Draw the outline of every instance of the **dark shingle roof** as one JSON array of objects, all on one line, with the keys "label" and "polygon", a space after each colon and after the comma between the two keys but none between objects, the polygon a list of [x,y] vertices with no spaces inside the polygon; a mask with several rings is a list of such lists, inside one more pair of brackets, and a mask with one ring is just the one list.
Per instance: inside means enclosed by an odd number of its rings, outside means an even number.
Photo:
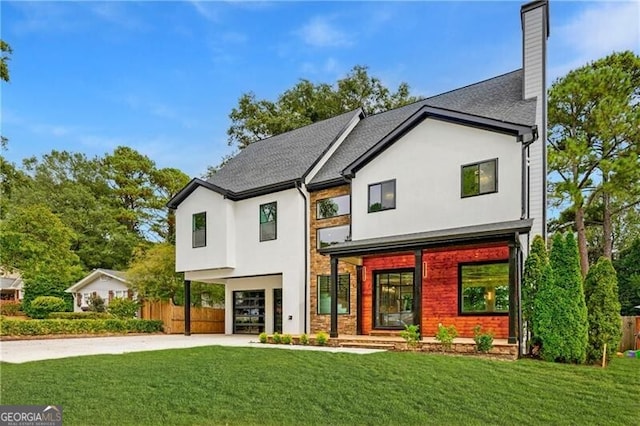
[{"label": "dark shingle roof", "polygon": [[523,73],[521,69],[497,77],[425,99],[421,101],[399,108],[367,117],[361,121],[311,181],[312,185],[339,179],[343,170],[421,108],[427,106],[450,110],[522,125],[533,126],[535,122],[535,113],[536,103],[535,99],[522,100],[523,86]]},{"label": "dark shingle roof", "polygon": [[233,158],[212,177],[207,182],[229,191],[239,193],[292,181],[303,177],[307,172],[345,129],[351,120],[359,114],[362,110],[356,110],[250,144]]}]

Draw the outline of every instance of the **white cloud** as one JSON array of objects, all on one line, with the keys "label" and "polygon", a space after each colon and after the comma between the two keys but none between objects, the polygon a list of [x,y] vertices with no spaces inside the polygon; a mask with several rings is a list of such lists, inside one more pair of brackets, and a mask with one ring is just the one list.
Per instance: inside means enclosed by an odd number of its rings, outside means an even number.
[{"label": "white cloud", "polygon": [[348,46],[354,43],[347,34],[336,27],[326,18],[322,17],[315,17],[298,31],[298,33],[306,44],[317,47],[327,47]]},{"label": "white cloud", "polygon": [[216,5],[211,2],[207,2],[201,1],[193,0],[189,2],[194,8],[198,14],[207,20],[213,22],[219,22],[219,14]]},{"label": "white cloud", "polygon": [[586,7],[579,13],[568,21],[551,32],[551,43],[555,43],[554,38],[559,41],[558,44],[565,62],[557,65],[550,70],[550,77],[554,78],[564,74],[571,69],[584,65],[589,62],[605,56],[615,51],[632,50],[637,52],[640,48],[640,1],[586,3]]}]

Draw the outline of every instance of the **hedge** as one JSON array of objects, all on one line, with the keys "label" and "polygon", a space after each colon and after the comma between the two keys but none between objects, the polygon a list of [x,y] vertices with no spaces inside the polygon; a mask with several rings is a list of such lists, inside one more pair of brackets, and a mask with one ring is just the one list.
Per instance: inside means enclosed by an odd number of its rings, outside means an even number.
[{"label": "hedge", "polygon": [[162,331],[163,327],[162,321],[156,320],[126,319],[128,320],[116,319],[102,319],[84,320],[78,319],[72,320],[66,319],[22,320],[0,319],[0,336],[25,336],[67,334],[94,334],[117,333],[153,333]]},{"label": "hedge", "polygon": [[115,317],[109,313],[101,312],[94,312],[88,311],[86,312],[56,312],[49,314],[48,319],[61,319],[76,320],[85,319],[89,320],[106,319],[110,319]]}]

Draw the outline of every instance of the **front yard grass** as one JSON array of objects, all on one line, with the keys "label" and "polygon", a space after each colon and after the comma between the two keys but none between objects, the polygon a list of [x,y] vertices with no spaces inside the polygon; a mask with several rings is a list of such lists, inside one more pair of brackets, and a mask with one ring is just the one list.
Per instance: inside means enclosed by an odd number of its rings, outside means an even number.
[{"label": "front yard grass", "polygon": [[637,424],[640,407],[638,403],[640,360],[623,358],[613,360],[609,368],[564,365],[525,360],[511,362],[465,357],[390,352],[365,355],[257,348],[206,347],[189,349],[80,357],[19,364],[0,363],[0,404],[63,405],[64,425],[297,424],[351,425],[356,424],[470,425],[477,424],[535,424],[626,425]]}]

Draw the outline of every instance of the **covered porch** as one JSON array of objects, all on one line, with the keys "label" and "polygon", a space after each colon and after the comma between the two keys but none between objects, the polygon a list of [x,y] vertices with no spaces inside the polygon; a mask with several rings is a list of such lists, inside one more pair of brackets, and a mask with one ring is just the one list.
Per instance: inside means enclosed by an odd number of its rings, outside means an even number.
[{"label": "covered porch", "polygon": [[[331,317],[330,338],[338,341],[345,340],[338,334],[338,266],[340,261],[356,265],[357,277],[357,336],[364,338],[361,343],[372,343],[371,338],[381,339],[383,334],[392,334],[381,340],[396,339],[403,342],[397,333],[408,324],[420,326],[421,348],[428,348],[437,343],[433,340],[439,324],[455,326],[461,339],[458,343],[463,349],[469,340],[472,344],[473,328],[479,324],[485,332],[494,332],[495,341],[518,347],[521,338],[520,285],[522,258],[520,247],[520,234],[529,232],[533,220],[518,220],[513,221],[346,242],[319,249],[322,254],[330,256],[331,272]],[[498,279],[491,270],[500,271]]]}]

